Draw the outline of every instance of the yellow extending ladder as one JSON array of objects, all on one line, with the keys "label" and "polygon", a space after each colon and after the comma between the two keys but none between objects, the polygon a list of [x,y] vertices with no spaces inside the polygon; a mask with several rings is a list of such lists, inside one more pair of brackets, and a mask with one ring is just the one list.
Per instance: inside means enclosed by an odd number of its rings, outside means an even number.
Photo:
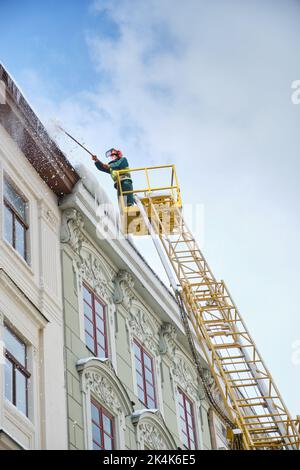
[{"label": "yellow extending ladder", "polygon": [[[144,174],[146,185],[137,187],[132,191],[135,195],[136,206],[126,207],[123,198],[129,193],[122,191],[120,178],[118,177],[120,188],[120,206],[126,232],[138,235],[150,234],[152,237],[176,295],[181,299],[188,318],[187,324],[191,326],[202,350],[223,401],[226,412],[223,416],[225,421],[235,428],[231,434],[232,440],[239,430],[242,448],[251,450],[262,449],[300,449],[299,422],[292,419],[268,370],[224,282],[216,280],[183,217],[180,191],[174,165],[132,169],[129,172]],[[171,171],[170,181],[165,184],[152,185],[150,175],[167,169]]]}]

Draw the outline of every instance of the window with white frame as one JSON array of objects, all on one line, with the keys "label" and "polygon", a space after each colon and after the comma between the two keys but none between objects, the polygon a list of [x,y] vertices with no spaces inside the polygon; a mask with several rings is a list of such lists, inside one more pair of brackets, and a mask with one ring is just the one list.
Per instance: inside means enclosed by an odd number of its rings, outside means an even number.
[{"label": "window with white frame", "polygon": [[24,198],[8,180],[4,177],[4,189],[3,193],[4,211],[4,238],[27,262],[28,260],[27,233],[29,228],[27,218],[28,204]]},{"label": "window with white frame", "polygon": [[30,377],[30,374],[27,368],[27,351],[26,344],[18,337],[15,334],[7,325],[4,325],[5,364],[5,397],[20,411],[25,415],[28,416],[28,381]]},{"label": "window with white frame", "polygon": [[191,401],[182,390],[178,389],[179,405],[180,428],[181,436],[182,441],[186,448],[193,450],[197,448],[196,437],[196,433],[194,413],[193,404]]},{"label": "window with white frame", "polygon": [[103,358],[108,356],[108,344],[107,329],[106,310],[106,306],[104,302],[100,300],[98,296],[87,286],[83,284],[84,323],[85,335],[85,340],[87,348],[97,357]]},{"label": "window with white frame", "polygon": [[113,450],[115,447],[115,437],[114,422],[114,418],[106,409],[101,406],[94,400],[92,400],[91,405],[92,432],[93,450]]}]

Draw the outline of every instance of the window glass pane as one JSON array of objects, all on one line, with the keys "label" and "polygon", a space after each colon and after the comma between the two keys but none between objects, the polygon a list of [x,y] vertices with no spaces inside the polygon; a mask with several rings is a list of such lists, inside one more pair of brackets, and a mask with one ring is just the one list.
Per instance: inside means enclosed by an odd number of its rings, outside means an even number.
[{"label": "window glass pane", "polygon": [[138,397],[143,403],[145,399],[144,393],[144,390],[139,387],[138,388]]},{"label": "window glass pane", "polygon": [[92,403],[91,407],[92,419],[94,421],[99,424],[100,420],[99,422],[99,412],[96,406]]},{"label": "window glass pane", "polygon": [[151,370],[152,370],[152,362],[148,355],[144,353],[144,363],[147,368]]},{"label": "window glass pane", "polygon": [[98,343],[97,347],[98,345],[97,357],[101,358],[105,358],[106,357],[106,353],[105,349],[103,349]]},{"label": "window glass pane", "polygon": [[110,437],[108,435],[104,434],[104,449],[108,450],[112,450],[112,441]]},{"label": "window glass pane", "polygon": [[12,246],[13,242],[13,216],[11,211],[5,205],[4,208],[4,234],[6,241],[10,243]]},{"label": "window glass pane", "polygon": [[192,412],[191,405],[190,403],[186,398],[186,404],[187,414],[188,412],[191,416]]},{"label": "window glass pane", "polygon": [[93,320],[93,316],[92,309],[85,301],[84,303],[84,315],[88,317],[92,322]]},{"label": "window glass pane", "polygon": [[22,197],[18,194],[11,184],[6,180],[4,180],[4,196],[6,200],[10,202],[10,203],[23,220],[25,220],[26,216],[26,204]]},{"label": "window glass pane", "polygon": [[26,258],[25,247],[25,237],[26,231],[22,224],[16,219],[15,220],[15,248],[20,255],[24,258]]},{"label": "window glass pane", "polygon": [[86,300],[91,306],[92,304],[92,296],[88,289],[84,286],[83,287],[83,296],[84,300]]},{"label": "window glass pane", "polygon": [[102,448],[94,442],[93,443],[93,450],[102,450]]},{"label": "window glass pane", "polygon": [[135,342],[134,344],[134,352],[136,357],[140,359],[141,357],[141,351],[139,347]]},{"label": "window glass pane", "polygon": [[105,349],[105,338],[102,333],[97,330],[97,340],[98,344],[102,347],[101,348]]},{"label": "window glass pane", "polygon": [[156,404],[154,400],[153,399],[148,397],[148,401],[147,399],[148,402],[147,407],[151,409],[156,408]]},{"label": "window glass pane", "polygon": [[196,449],[195,444],[193,441],[190,441],[190,447],[188,447],[192,450],[195,450]]},{"label": "window glass pane", "polygon": [[95,305],[96,313],[102,318],[104,317],[104,313],[105,309],[103,305],[104,304],[102,304],[97,300],[95,300]]},{"label": "window glass pane", "polygon": [[86,341],[86,345],[89,349],[91,351],[94,353],[95,353],[95,347],[93,338],[91,338],[87,333],[85,336]]},{"label": "window glass pane", "polygon": [[151,372],[147,369],[145,369],[145,377],[147,381],[151,384],[153,384],[153,377],[152,372]]},{"label": "window glass pane", "polygon": [[184,445],[188,448],[189,447],[188,443],[188,439],[186,435],[182,432],[182,441]]},{"label": "window glass pane", "polygon": [[100,428],[93,423],[92,426],[92,431],[93,441],[97,441],[95,442],[99,445],[101,445],[101,437]]},{"label": "window glass pane", "polygon": [[146,383],[147,392],[147,396],[148,395],[152,398],[154,399],[154,390],[153,386],[148,383]]},{"label": "window glass pane", "polygon": [[16,407],[22,412],[26,415],[27,414],[27,410],[26,401],[27,401],[26,394],[26,386],[27,388],[26,378],[20,371],[16,369]]},{"label": "window glass pane", "polygon": [[25,368],[26,348],[25,344],[18,339],[5,325],[4,332],[4,345],[7,351],[11,353]]},{"label": "window glass pane", "polygon": [[106,433],[112,435],[112,423],[110,418],[104,414],[103,415],[103,428]]},{"label": "window glass pane", "polygon": [[139,372],[142,376],[142,365],[140,361],[136,358],[135,357],[136,371]]},{"label": "window glass pane", "polygon": [[179,391],[178,392],[178,398],[179,402],[182,406],[184,405],[184,401],[182,393]]},{"label": "window glass pane", "polygon": [[85,317],[84,321],[85,325],[85,329],[87,333],[88,332],[90,336],[93,336],[94,334],[94,330],[92,322],[91,322]]},{"label": "window glass pane", "polygon": [[144,384],[142,376],[137,372],[136,374],[137,380],[137,384],[142,388],[144,388]]},{"label": "window glass pane", "polygon": [[193,423],[192,416],[187,413],[187,420],[188,424],[192,429],[193,427]]},{"label": "window glass pane", "polygon": [[98,329],[104,333],[105,328],[104,326],[104,322],[97,314],[96,319],[96,324]]},{"label": "window glass pane", "polygon": [[12,402],[13,400],[13,367],[11,362],[7,360],[6,359],[5,366],[5,396],[8,400]]},{"label": "window glass pane", "polygon": [[182,417],[185,421],[185,413],[184,409],[180,403],[179,405],[179,411],[180,417]]}]

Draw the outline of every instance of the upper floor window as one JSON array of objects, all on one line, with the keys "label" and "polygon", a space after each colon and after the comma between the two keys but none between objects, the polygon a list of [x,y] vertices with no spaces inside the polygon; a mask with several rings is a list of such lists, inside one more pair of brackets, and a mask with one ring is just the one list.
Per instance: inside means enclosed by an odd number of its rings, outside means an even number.
[{"label": "upper floor window", "polygon": [[92,427],[93,450],[114,450],[114,420],[113,416],[102,407],[93,400],[91,404]]},{"label": "upper floor window", "polygon": [[193,405],[186,395],[178,388],[179,401],[179,405],[180,425],[182,442],[187,448],[192,450],[196,449],[196,435]]},{"label": "upper floor window", "polygon": [[25,343],[21,340],[6,326],[4,326],[4,333],[5,355],[6,360],[5,365],[5,397],[23,413],[28,417],[28,379],[30,378],[30,374],[27,369],[27,352]]},{"label": "upper floor window", "polygon": [[145,351],[141,345],[134,341],[134,348],[136,371],[137,382],[138,392],[138,397],[147,408],[156,408],[156,399],[155,386],[154,373],[153,360],[151,356]]},{"label": "upper floor window", "polygon": [[86,345],[90,351],[98,357],[108,357],[108,344],[107,337],[106,314],[106,307],[90,289],[84,285],[83,288],[84,314],[85,335]]},{"label": "upper floor window", "polygon": [[4,236],[7,242],[11,244],[18,253],[27,261],[27,249],[26,242],[28,226],[27,221],[27,203],[24,199],[8,181],[4,178]]}]

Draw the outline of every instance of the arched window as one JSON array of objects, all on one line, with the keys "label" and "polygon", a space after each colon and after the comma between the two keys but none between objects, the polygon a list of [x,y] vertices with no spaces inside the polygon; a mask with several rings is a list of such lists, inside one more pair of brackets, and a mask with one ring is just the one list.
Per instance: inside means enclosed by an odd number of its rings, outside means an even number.
[{"label": "arched window", "polygon": [[77,361],[77,369],[80,375],[83,398],[84,431],[85,437],[85,445],[86,449],[109,449],[111,448],[120,450],[125,448],[125,427],[126,429],[125,417],[132,414],[132,404],[126,390],[118,378],[109,359],[88,358]]}]

